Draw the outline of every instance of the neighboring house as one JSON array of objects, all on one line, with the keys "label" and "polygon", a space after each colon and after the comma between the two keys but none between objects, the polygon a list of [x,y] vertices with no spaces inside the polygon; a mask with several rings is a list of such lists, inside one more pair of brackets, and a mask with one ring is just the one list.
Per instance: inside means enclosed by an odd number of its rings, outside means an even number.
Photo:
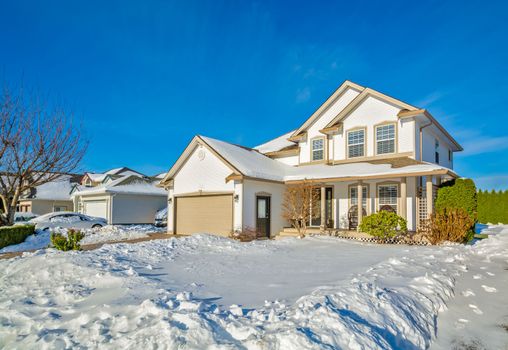
[{"label": "neighboring house", "polygon": [[92,216],[106,218],[109,224],[154,224],[155,215],[157,211],[167,206],[167,191],[157,186],[161,180],[154,177],[147,177],[140,173],[126,168],[120,168],[101,174],[86,173],[83,183],[74,187],[71,193],[75,211]]},{"label": "neighboring house", "polygon": [[70,174],[66,174],[59,178],[50,182],[34,187],[22,195],[19,201],[17,210],[20,212],[31,212],[38,215],[41,215],[52,212],[65,211],[69,211],[73,209],[73,203],[70,197],[70,193],[73,186],[81,182],[82,175]]},{"label": "neighboring house", "polygon": [[205,232],[227,235],[235,231],[254,229],[265,236],[274,236],[289,225],[281,216],[283,194],[287,185],[307,181],[319,184],[318,217],[309,223],[316,228],[354,229],[364,216],[382,210],[392,210],[407,219],[409,229],[415,230],[420,221],[432,212],[435,188],[441,181],[457,177],[453,170],[453,153],[463,149],[429,112],[360,85],[346,81],[297,129],[252,149],[201,136],[195,136],[160,184],[168,189],[168,232],[187,234]]}]

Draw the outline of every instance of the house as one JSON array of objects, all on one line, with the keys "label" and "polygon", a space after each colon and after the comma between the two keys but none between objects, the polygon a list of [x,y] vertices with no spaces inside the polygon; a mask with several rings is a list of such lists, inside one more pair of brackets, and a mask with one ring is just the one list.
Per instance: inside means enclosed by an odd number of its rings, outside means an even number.
[{"label": "house", "polygon": [[317,184],[319,217],[310,220],[310,226],[320,230],[327,228],[340,229],[355,229],[364,216],[382,210],[391,210],[408,220],[408,229],[413,230],[432,212],[436,186],[442,181],[458,177],[453,170],[454,153],[463,150],[459,144],[429,112],[369,88],[346,80],[305,122],[292,131],[253,149],[202,136],[194,137],[160,184],[168,189],[168,232],[188,234],[204,232],[227,235],[235,231],[251,229],[270,237],[276,235],[290,225],[281,216],[281,207],[284,191],[288,185],[309,181]]},{"label": "house", "polygon": [[157,186],[161,179],[154,177],[148,177],[136,171],[124,167],[108,171],[104,173],[86,173],[81,184],[74,186],[71,192],[71,198],[73,202],[75,211],[92,216],[106,218],[109,224],[152,224],[157,211],[167,206],[167,191]]},{"label": "house", "polygon": [[78,174],[64,174],[59,178],[41,185],[32,188],[20,197],[17,210],[19,212],[31,212],[37,215],[41,215],[52,212],[65,211],[69,211],[73,209],[73,203],[70,197],[70,194],[72,187],[80,182],[83,176]]}]

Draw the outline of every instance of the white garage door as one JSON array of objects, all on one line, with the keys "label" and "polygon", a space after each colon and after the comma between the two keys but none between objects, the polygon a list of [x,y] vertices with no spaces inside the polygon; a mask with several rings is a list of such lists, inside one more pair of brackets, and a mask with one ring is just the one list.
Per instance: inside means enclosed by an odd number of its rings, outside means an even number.
[{"label": "white garage door", "polygon": [[91,216],[98,217],[106,219],[107,217],[107,205],[105,200],[102,200],[98,201],[85,201],[84,204],[84,214]]}]

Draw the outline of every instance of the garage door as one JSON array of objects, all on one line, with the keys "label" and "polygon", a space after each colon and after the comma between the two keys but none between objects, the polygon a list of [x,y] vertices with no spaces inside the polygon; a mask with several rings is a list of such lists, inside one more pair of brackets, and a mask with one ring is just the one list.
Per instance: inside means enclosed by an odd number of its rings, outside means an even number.
[{"label": "garage door", "polygon": [[226,236],[232,233],[233,225],[233,206],[232,195],[211,195],[209,196],[185,197],[176,198],[176,231],[178,234],[211,233]]},{"label": "garage door", "polygon": [[91,216],[98,217],[106,219],[107,217],[107,205],[105,200],[100,200],[102,201],[85,201],[84,204],[84,214]]}]

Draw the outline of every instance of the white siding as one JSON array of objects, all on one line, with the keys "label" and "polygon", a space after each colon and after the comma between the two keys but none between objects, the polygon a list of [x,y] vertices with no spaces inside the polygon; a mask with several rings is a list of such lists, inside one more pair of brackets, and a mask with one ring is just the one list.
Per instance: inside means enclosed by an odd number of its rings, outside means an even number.
[{"label": "white siding", "polygon": [[277,235],[283,230],[284,226],[288,226],[287,222],[282,218],[282,201],[285,185],[281,184],[266,182],[249,180],[245,180],[243,186],[243,228],[251,228],[255,229],[256,225],[256,194],[261,192],[270,194],[271,200],[271,236]]},{"label": "white siding", "polygon": [[400,122],[397,115],[401,108],[397,107],[373,97],[367,97],[343,122],[343,128],[342,133],[334,136],[334,148],[335,160],[342,160],[346,159],[346,142],[348,130],[362,127],[366,128],[366,152],[365,156],[370,157],[375,156],[375,125],[386,122],[395,122],[397,125],[397,142],[398,152],[412,152],[414,140],[414,122]]},{"label": "white siding", "polygon": [[[205,147],[197,147],[192,153],[189,158],[174,177],[174,195],[186,193],[191,193],[201,191],[212,191],[216,192],[223,191],[234,191],[234,183],[231,181],[226,183],[225,179],[232,173],[231,169]],[[200,159],[198,152],[203,152],[204,158]]]},{"label": "white siding", "polygon": [[[435,140],[437,139],[439,142],[439,164],[448,168],[453,169],[453,157],[450,163],[448,156],[448,152],[452,147],[446,140],[446,139],[442,137],[440,133],[435,127],[431,126],[423,129],[423,151],[422,153],[423,157],[423,161],[435,163]],[[418,131],[419,133],[419,126]]]}]

